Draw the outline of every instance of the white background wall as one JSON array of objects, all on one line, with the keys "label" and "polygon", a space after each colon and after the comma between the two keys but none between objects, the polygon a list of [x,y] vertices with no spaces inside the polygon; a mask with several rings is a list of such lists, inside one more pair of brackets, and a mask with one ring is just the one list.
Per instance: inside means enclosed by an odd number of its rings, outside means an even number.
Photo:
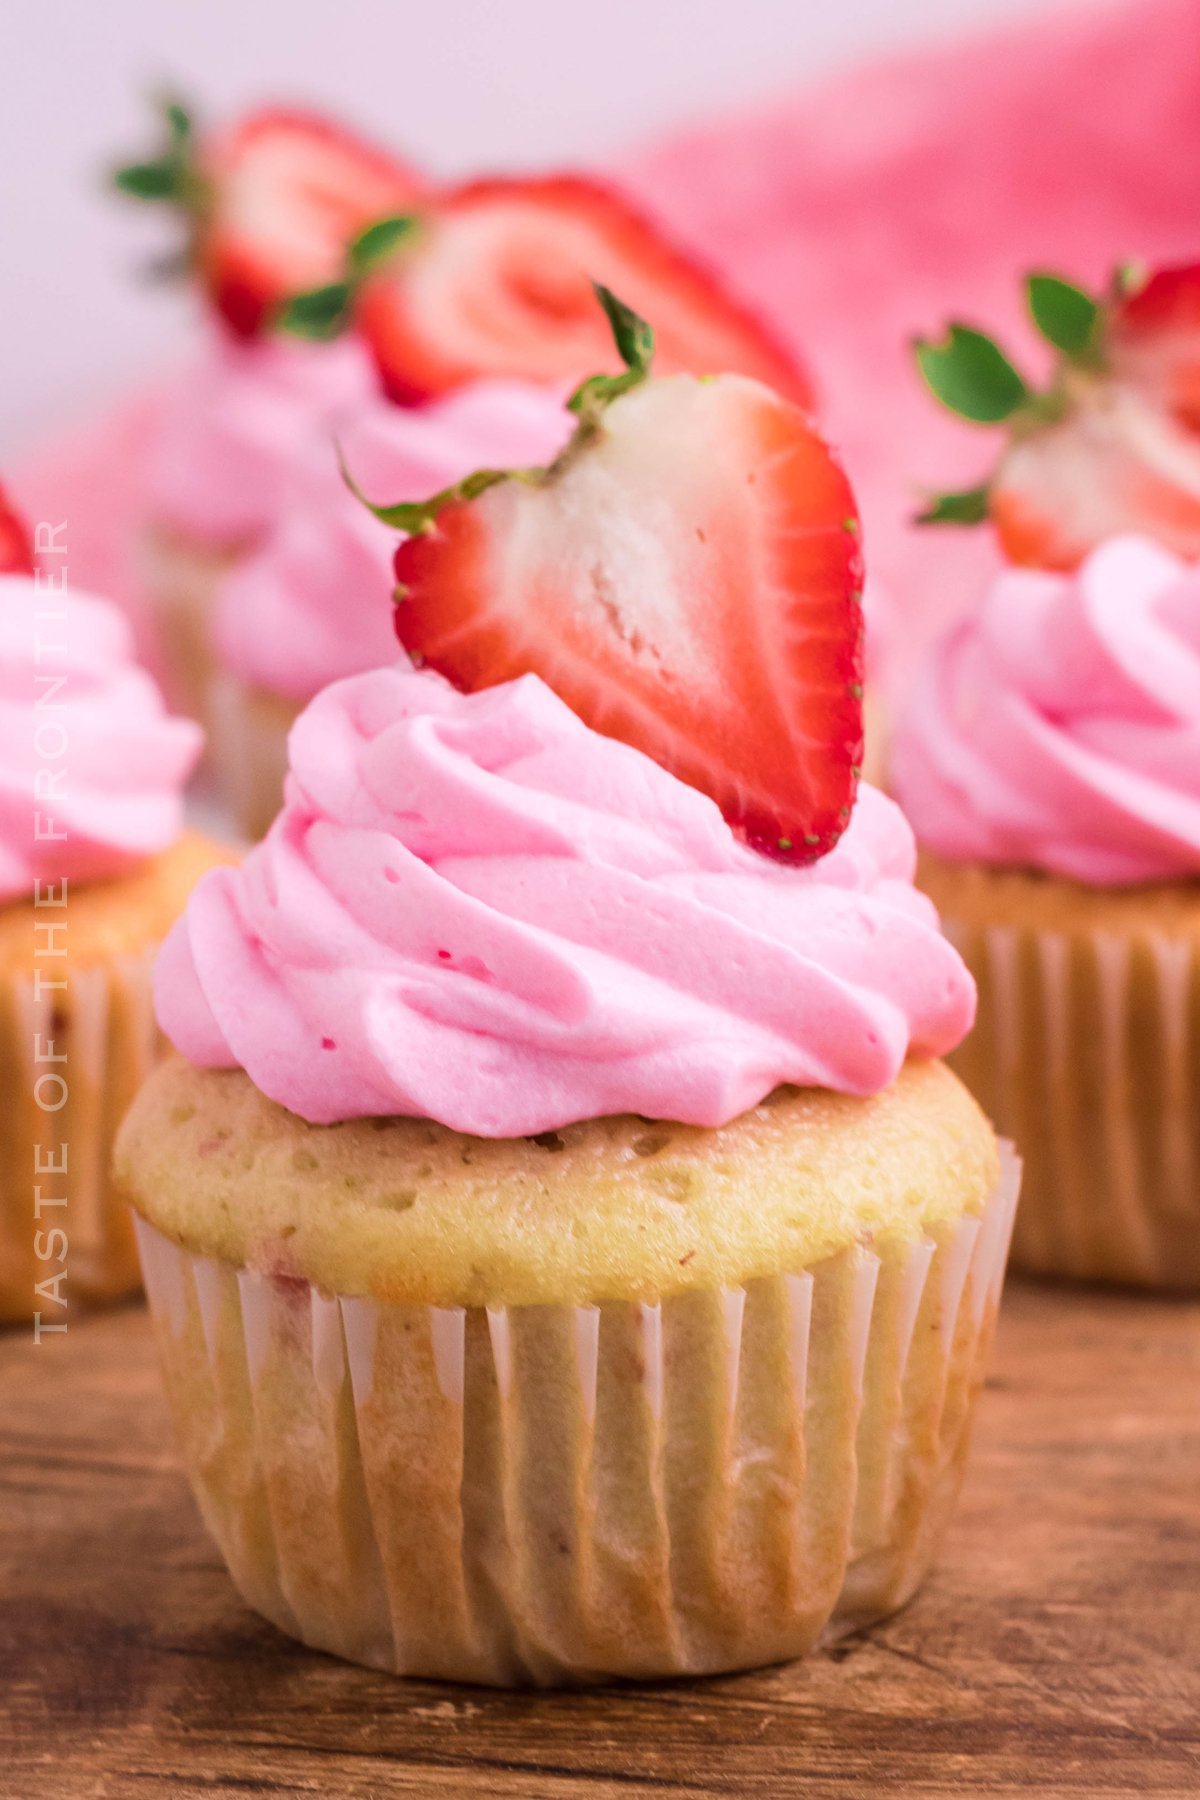
[{"label": "white background wall", "polygon": [[1039,0],[390,0],[88,0],[7,0],[0,68],[0,458],[120,388],[132,375],[168,355],[186,332],[187,307],[181,297],[139,288],[131,272],[162,234],[135,209],[104,199],[101,174],[114,157],[140,151],[146,140],[143,94],[157,84],[173,83],[216,116],[262,98],[304,99],[344,113],[440,172],[619,157],[628,146],[670,126],[828,72],[847,62],[1035,8]]}]

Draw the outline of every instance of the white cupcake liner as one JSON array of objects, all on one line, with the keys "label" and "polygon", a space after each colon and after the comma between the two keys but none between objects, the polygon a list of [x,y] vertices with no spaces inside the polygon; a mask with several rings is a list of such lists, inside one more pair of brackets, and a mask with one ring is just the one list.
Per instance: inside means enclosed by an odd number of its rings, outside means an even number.
[{"label": "white cupcake liner", "polygon": [[[0,1066],[10,1073],[0,1098],[7,1119],[0,1162],[0,1321],[31,1320],[40,1310],[45,1324],[62,1324],[69,1314],[50,1295],[39,1298],[34,1287],[62,1273],[61,1292],[69,1301],[113,1299],[138,1287],[138,1266],[130,1214],[109,1176],[113,1142],[123,1112],[158,1059],[161,1041],[154,1015],[151,978],[154,949],[86,969],[43,959],[41,993],[30,970],[0,978]],[[37,1256],[36,1234],[58,1229],[68,1233],[67,1258]],[[66,1063],[35,1060],[38,1045],[44,1054],[52,1043]],[[59,1075],[66,1082],[66,1103],[56,1108]],[[67,990],[51,990],[49,981],[66,978]],[[42,1215],[37,1218],[35,1189],[42,1189]],[[49,1077],[41,1091],[44,1105],[37,1104],[38,1081]],[[65,1159],[65,1174],[49,1168]]]},{"label": "white cupcake liner", "polygon": [[1200,1289],[1200,939],[1152,931],[1052,930],[1012,926],[966,927],[948,917],[942,924],[980,982],[980,1006],[976,1029],[950,1060],[1001,1131],[1019,1143],[1025,1165],[1024,1200],[1014,1238],[1013,1265],[1045,1274]]},{"label": "white cupcake liner", "polygon": [[287,742],[290,725],[301,709],[299,702],[293,707],[281,697],[258,690],[226,671],[215,676],[211,685],[212,757],[221,797],[240,835],[251,843],[263,837],[282,804],[282,788],[288,765]]},{"label": "white cupcake liner", "polygon": [[1019,1180],[1017,1159],[1005,1150],[1002,1178],[982,1213],[916,1241],[857,1247],[800,1272],[650,1302],[474,1309],[376,1304],[193,1256],[139,1220],[142,1264],[184,1459],[205,1518],[245,1599],[284,1630],[314,1646],[397,1673],[499,1684],[552,1684],[710,1672],[782,1660],[904,1603],[924,1573],[959,1484],[971,1408],[998,1304]]}]

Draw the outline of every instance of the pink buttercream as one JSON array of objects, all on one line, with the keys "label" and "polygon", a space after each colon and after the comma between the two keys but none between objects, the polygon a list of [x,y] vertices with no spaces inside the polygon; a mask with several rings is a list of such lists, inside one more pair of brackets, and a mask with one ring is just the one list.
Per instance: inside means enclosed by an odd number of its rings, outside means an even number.
[{"label": "pink buttercream", "polygon": [[392,666],[328,687],[296,722],[283,813],[241,867],[205,877],[163,949],[156,978],[160,1020],[180,1051],[202,1066],[243,1066],[261,1091],[314,1123],[369,1115],[416,1114],[483,1137],[534,1133],[587,1117],[627,1111],[714,1127],[736,1116],[784,1081],[864,1094],[886,1087],[910,1052],[940,1054],[961,1040],[974,1015],[973,983],[913,883],[915,841],[895,803],[866,787],[838,848],[810,869],[788,870],[742,847],[711,802],[637,751],[590,730],[535,676],[464,697],[435,675]]},{"label": "pink buttercream", "polygon": [[[298,478],[287,508],[259,551],[236,569],[222,590],[216,632],[224,664],[243,681],[297,700],[307,700],[328,682],[395,660],[397,649],[390,601],[396,532],[380,524],[339,479],[332,439],[328,439],[311,479]],[[519,466],[547,461],[560,448],[574,422],[560,396],[523,382],[477,382],[424,409],[402,409],[382,403],[367,408],[339,435],[343,453],[361,488],[373,497],[391,501],[423,499],[483,466]]]},{"label": "pink buttercream", "polygon": [[1113,885],[1200,876],[1200,567],[1183,563],[1148,540],[1122,536],[1099,547],[1073,577],[1012,569],[998,576],[981,610],[941,640],[914,680],[892,747],[893,784],[924,842],[950,859],[1031,866],[1092,884]]},{"label": "pink buttercream", "polygon": [[142,499],[146,517],[217,547],[237,547],[255,539],[274,522],[298,472],[325,455],[330,432],[376,394],[375,379],[363,348],[355,339],[315,345],[276,337],[244,343],[214,333],[205,351],[163,395],[150,440],[144,448]]},{"label": "pink buttercream", "polygon": [[111,603],[74,592],[51,591],[27,576],[1,576],[0,581],[0,902],[32,897],[34,881],[88,880],[113,875],[172,845],[183,827],[182,789],[199,753],[203,733],[192,721],[169,718],[154,682],[133,660],[132,631]]}]

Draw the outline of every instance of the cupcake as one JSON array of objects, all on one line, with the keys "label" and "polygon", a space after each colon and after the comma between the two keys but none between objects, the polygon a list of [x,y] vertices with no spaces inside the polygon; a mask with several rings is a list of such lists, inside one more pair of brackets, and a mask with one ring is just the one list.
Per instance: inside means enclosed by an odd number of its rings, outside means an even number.
[{"label": "cupcake", "polygon": [[203,1514],[249,1604],[305,1642],[398,1673],[512,1685],[708,1673],[783,1659],[904,1603],[927,1568],[957,1489],[1001,1278],[1016,1177],[979,1108],[937,1058],[963,1037],[975,1003],[969,976],[913,883],[914,839],[894,802],[854,781],[861,745],[859,562],[850,489],[805,413],[743,377],[650,379],[647,328],[610,306],[629,369],[576,394],[577,435],[548,469],[484,473],[400,516],[398,629],[424,668],[384,667],[326,688],[292,727],[283,811],[240,870],[207,877],[164,947],[155,981],[160,1020],[181,1054],[150,1079],[121,1130],[117,1167],[133,1202],[171,1406]]},{"label": "cupcake", "polygon": [[173,705],[207,722],[217,659],[213,641],[213,611],[222,580],[265,540],[303,474],[326,470],[333,481],[330,436],[373,394],[374,382],[368,361],[354,340],[318,347],[283,338],[246,343],[214,334],[206,348],[164,394],[146,442],[136,557],[139,585],[154,619],[165,688]]},{"label": "cupcake", "polygon": [[218,848],[183,828],[181,791],[200,748],[200,731],[192,722],[168,717],[152,680],[133,663],[129,627],[109,603],[67,591],[48,560],[42,575],[0,574],[0,981],[2,988],[0,1118],[0,1321],[33,1320],[38,1331],[63,1330],[70,1303],[114,1298],[138,1285],[132,1225],[108,1175],[116,1124],[160,1050],[150,993],[151,960],[199,875],[226,858]]},{"label": "cupcake", "polygon": [[[330,682],[394,660],[397,648],[390,608],[380,600],[387,593],[395,535],[368,512],[338,477],[330,444],[263,544],[226,579],[217,598],[214,635],[220,668],[214,691],[216,765],[225,802],[245,837],[261,837],[281,805],[288,730],[303,705]],[[346,463],[366,491],[421,497],[459,481],[481,463],[524,465],[545,462],[563,444],[571,424],[560,397],[530,383],[481,380],[417,410],[380,403],[362,409],[340,437]]]},{"label": "cupcake", "polygon": [[1121,537],[1091,552],[1075,574],[1011,569],[998,577],[981,610],[942,640],[914,678],[892,747],[892,784],[922,843],[921,880],[980,985],[979,1026],[951,1060],[1000,1129],[1018,1139],[1027,1170],[1013,1253],[1020,1266],[1040,1273],[1196,1290],[1200,1278],[1200,568],[1140,537]]}]

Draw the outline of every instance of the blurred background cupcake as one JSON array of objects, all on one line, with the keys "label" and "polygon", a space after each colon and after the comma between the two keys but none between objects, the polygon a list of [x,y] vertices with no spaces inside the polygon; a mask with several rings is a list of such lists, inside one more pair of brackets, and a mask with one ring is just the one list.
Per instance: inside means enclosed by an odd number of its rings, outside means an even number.
[{"label": "blurred background cupcake", "polygon": [[[240,833],[251,839],[262,836],[279,808],[287,760],[286,735],[302,706],[332,681],[392,662],[400,656],[392,613],[394,533],[375,518],[338,476],[333,445],[327,444],[310,478],[294,488],[290,503],[259,550],[226,579],[216,599],[214,636],[220,671],[214,685],[215,756],[221,795]],[[568,436],[571,421],[562,396],[533,383],[481,380],[420,408],[400,408],[381,402],[360,412],[339,438],[341,453],[356,482],[366,494],[417,501],[453,484],[480,466],[538,464],[548,461]]]},{"label": "blurred background cupcake", "polygon": [[211,611],[214,590],[228,570],[257,547],[283,510],[293,478],[305,467],[324,466],[330,435],[378,391],[370,358],[359,342],[306,343],[274,333],[275,318],[291,293],[339,278],[349,240],[373,219],[400,211],[421,189],[416,173],[351,132],[311,113],[275,108],[252,112],[227,127],[199,133],[178,101],[164,106],[163,139],[149,159],[120,167],[116,184],[128,195],[170,208],[180,222],[180,245],[170,266],[193,279],[205,297],[210,320],[204,347],[158,396],[139,449],[134,555],[135,578],[154,620],[167,698],[194,717],[206,720],[212,673]]},{"label": "blurred background cupcake", "polygon": [[[227,858],[218,846],[183,828],[182,790],[202,742],[196,724],[168,716],[153,682],[133,661],[130,628],[112,605],[67,589],[59,553],[49,543],[37,575],[11,524],[3,533],[10,563],[26,561],[29,569],[0,575],[0,1147],[0,1321],[37,1319],[60,1327],[68,1301],[111,1299],[137,1286],[138,1270],[129,1215],[109,1179],[112,1143],[119,1118],[157,1057],[160,1044],[150,994],[150,962],[199,875]],[[69,1295],[64,1271],[70,1245]]]},{"label": "blurred background cupcake", "polygon": [[1128,536],[1093,550],[1074,575],[1014,569],[998,578],[981,611],[941,642],[912,684],[893,742],[892,781],[923,846],[920,876],[980,986],[979,1023],[953,1061],[999,1129],[1018,1140],[1027,1166],[1014,1250],[1019,1266],[1044,1273],[1196,1289],[1200,1280],[1200,570],[1144,539]]},{"label": "blurred background cupcake", "polygon": [[1020,1265],[1042,1273],[1193,1288],[1200,1284],[1200,566],[1200,264],[1151,269],[1123,264],[1096,296],[1054,274],[1032,274],[1023,285],[1029,315],[1054,357],[1043,385],[1035,387],[986,333],[958,324],[917,352],[932,391],[969,421],[1003,428],[1006,440],[990,474],[970,488],[934,497],[923,516],[936,526],[990,523],[1010,569],[997,575],[980,608],[931,651],[905,690],[890,775],[924,848],[921,876],[980,984],[980,1023],[957,1063],[997,1126],[1020,1140],[1028,1171],[1014,1253]]},{"label": "blurred background cupcake", "polygon": [[224,579],[264,543],[305,475],[329,468],[331,437],[375,391],[371,368],[359,345],[350,341],[319,347],[284,339],[251,344],[213,335],[207,348],[163,393],[145,444],[139,520],[133,550],[136,576],[150,620],[165,689],[172,705],[208,724],[216,660],[212,629],[215,597]]}]

